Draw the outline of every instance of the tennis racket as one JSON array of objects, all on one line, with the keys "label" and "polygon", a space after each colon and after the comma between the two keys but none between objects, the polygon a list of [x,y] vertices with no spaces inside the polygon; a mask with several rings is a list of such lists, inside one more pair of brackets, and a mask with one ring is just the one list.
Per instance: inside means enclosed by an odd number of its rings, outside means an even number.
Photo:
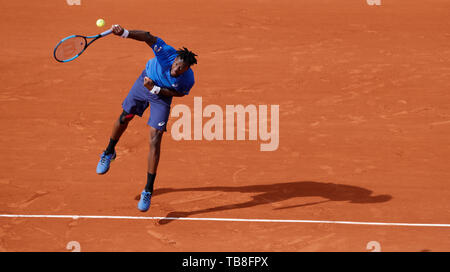
[{"label": "tennis racket", "polygon": [[[65,38],[60,41],[56,46],[54,50],[54,58],[59,62],[65,63],[73,60],[80,56],[87,48],[91,44],[98,39],[106,36],[112,33],[112,29],[108,30],[95,36],[88,36],[88,37],[80,35],[72,35]],[[88,39],[92,39],[92,40],[88,42]]]}]

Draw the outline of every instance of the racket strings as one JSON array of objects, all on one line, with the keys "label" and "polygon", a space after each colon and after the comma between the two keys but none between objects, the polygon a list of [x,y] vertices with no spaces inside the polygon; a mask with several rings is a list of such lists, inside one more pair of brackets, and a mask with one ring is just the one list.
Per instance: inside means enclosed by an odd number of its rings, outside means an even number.
[{"label": "racket strings", "polygon": [[55,52],[55,56],[58,60],[63,61],[68,60],[74,57],[83,51],[86,45],[86,40],[85,38],[76,36],[77,37],[70,38],[60,43],[58,47],[56,48]]}]

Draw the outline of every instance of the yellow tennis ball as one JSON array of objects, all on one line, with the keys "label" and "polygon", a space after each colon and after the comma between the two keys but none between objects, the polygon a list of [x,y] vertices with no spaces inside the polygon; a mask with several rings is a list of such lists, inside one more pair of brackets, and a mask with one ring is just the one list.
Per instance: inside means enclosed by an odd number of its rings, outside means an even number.
[{"label": "yellow tennis ball", "polygon": [[97,26],[99,27],[103,27],[105,25],[105,21],[102,19],[98,19],[96,23]]}]

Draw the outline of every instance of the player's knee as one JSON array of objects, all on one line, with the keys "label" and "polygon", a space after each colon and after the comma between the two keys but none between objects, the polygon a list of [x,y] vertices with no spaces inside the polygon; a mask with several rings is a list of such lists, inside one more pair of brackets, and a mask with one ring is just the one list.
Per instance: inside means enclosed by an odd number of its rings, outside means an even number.
[{"label": "player's knee", "polygon": [[125,124],[132,120],[134,116],[134,114],[130,114],[125,111],[123,111],[120,116],[119,119],[119,123],[121,124]]}]

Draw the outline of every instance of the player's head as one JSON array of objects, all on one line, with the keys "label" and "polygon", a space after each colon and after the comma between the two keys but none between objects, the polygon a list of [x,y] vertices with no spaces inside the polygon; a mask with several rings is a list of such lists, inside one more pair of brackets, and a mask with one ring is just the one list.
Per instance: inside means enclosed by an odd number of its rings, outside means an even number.
[{"label": "player's head", "polygon": [[174,61],[171,68],[171,76],[176,77],[182,74],[187,71],[190,67],[192,65],[197,63],[196,57],[197,55],[191,51],[190,52],[187,48],[183,47],[182,49],[177,50],[177,56]]}]

